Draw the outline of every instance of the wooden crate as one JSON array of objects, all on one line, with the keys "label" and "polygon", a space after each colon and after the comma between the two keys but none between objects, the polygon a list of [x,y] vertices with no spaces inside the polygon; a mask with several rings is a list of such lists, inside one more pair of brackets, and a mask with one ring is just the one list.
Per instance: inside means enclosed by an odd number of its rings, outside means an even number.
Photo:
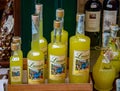
[{"label": "wooden crate", "polygon": [[[93,91],[93,84],[91,78],[89,83],[63,83],[57,84],[59,83],[55,84],[47,83],[39,84],[35,85],[27,84],[25,80],[27,79],[25,78],[27,78],[25,73],[27,72],[24,72],[24,74],[23,78],[25,82],[23,83],[25,84],[14,84],[16,85],[12,84],[8,84],[7,89],[8,87],[8,91]],[[26,62],[27,64],[26,59],[24,59],[24,63],[23,66],[24,66],[23,68],[25,71],[27,66],[26,65]]]}]

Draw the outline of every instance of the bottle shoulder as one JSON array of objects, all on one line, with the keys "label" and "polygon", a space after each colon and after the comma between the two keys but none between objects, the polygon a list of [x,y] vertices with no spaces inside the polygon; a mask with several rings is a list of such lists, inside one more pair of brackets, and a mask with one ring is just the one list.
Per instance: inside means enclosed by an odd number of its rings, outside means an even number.
[{"label": "bottle shoulder", "polygon": [[54,42],[56,43],[49,43],[48,46],[50,48],[63,48],[67,46],[63,43],[59,42],[58,43]]},{"label": "bottle shoulder", "polygon": [[98,11],[102,10],[102,3],[98,0],[88,0],[85,5],[85,10],[92,11]]}]

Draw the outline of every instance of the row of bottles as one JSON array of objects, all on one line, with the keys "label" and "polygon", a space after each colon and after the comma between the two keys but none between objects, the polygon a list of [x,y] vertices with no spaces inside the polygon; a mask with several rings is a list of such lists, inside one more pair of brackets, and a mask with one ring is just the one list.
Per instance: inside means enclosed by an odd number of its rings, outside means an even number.
[{"label": "row of bottles", "polygon": [[118,23],[118,19],[119,7],[119,0],[104,0],[103,3],[103,4],[98,0],[88,0],[85,4],[85,8],[84,10],[86,15],[85,30],[85,34],[91,38],[91,49],[95,49],[97,45],[98,46],[101,46],[99,47],[104,46],[102,47],[106,46],[104,45],[107,39],[106,40],[106,36],[109,36],[110,32],[110,26],[111,24],[115,24]]},{"label": "row of bottles", "polygon": [[[43,5],[41,4],[37,4],[36,7],[36,13],[31,15],[32,25],[32,34],[31,49],[28,53],[27,58],[27,62],[28,82],[30,84],[35,84],[44,83],[46,78],[48,81],[48,83],[64,83],[67,76],[67,63],[68,37],[68,33],[64,28],[64,10],[62,9],[57,9],[56,12],[56,20],[54,20],[53,25],[54,30],[51,33],[51,41],[48,45],[46,40],[43,36],[43,24],[42,13]],[[76,17],[76,24],[77,22],[76,29],[76,33],[75,35],[70,37],[69,42],[70,42],[69,46],[69,82],[72,83],[87,83],[89,82],[90,62],[90,43],[91,41],[89,37],[85,35],[84,27],[85,19],[85,14],[77,14]],[[119,37],[116,37],[117,32],[119,29],[118,25],[112,25],[110,28],[110,35],[106,37],[108,38],[104,45],[105,45],[96,63],[93,68],[93,78],[95,83],[94,87],[98,90],[110,90],[112,89],[112,85],[115,78],[116,77],[118,77],[118,73],[120,72],[120,65],[119,67],[120,61],[120,41]],[[18,43],[14,42],[14,38],[13,37],[13,41],[11,44],[12,52],[13,50],[10,60],[11,83],[17,83],[17,81],[21,83],[20,79],[21,79],[22,75],[19,73],[22,73],[21,69],[22,69],[21,61],[22,57],[22,53],[20,49],[20,42]],[[13,60],[16,59],[16,61]],[[16,62],[15,64],[13,63]]]}]

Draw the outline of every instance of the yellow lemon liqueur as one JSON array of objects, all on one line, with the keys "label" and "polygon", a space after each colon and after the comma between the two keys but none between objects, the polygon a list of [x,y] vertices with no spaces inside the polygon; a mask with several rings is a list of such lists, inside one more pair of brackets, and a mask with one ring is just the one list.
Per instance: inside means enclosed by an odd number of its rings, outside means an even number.
[{"label": "yellow lemon liqueur", "polygon": [[111,29],[110,33],[111,31],[110,36],[109,43],[108,44],[113,53],[113,59],[111,61],[112,64],[116,70],[116,77],[119,77],[120,67],[120,37],[117,37],[117,33],[119,29],[118,25],[116,24],[114,24],[110,26],[111,28]]},{"label": "yellow lemon liqueur", "polygon": [[17,36],[13,36],[12,41],[14,43],[18,43],[19,45],[19,50],[21,58],[23,58],[23,53],[21,49],[21,45],[22,41],[21,43],[21,37]]},{"label": "yellow lemon liqueur", "polygon": [[[114,59],[113,52],[109,45],[108,46],[109,39],[105,42],[103,43],[105,43],[103,48],[102,49],[100,56],[98,58],[96,63],[94,64],[92,73],[94,82],[94,86],[96,90],[101,91],[111,91],[113,87],[113,83],[115,78],[116,71],[113,65],[112,64],[112,59]],[[104,38],[108,38],[106,37],[108,36],[104,37]]]},{"label": "yellow lemon liqueur", "polygon": [[39,26],[39,16],[34,14],[30,17],[32,17],[32,35],[31,50],[28,52],[27,57],[27,64],[28,78],[28,84],[38,84],[43,83],[45,79],[44,76],[44,56],[43,52],[39,50],[39,46],[40,48],[39,43],[39,30],[38,32]]},{"label": "yellow lemon liqueur", "polygon": [[[56,11],[56,20],[60,20],[61,22],[62,31],[61,34],[61,42],[66,44],[67,46],[68,44],[68,33],[64,28],[64,9],[60,8],[59,7]],[[54,40],[54,31],[52,31],[51,34],[51,42],[55,41]]]},{"label": "yellow lemon liqueur", "polygon": [[38,4],[35,5],[35,11],[36,9],[35,13],[39,15],[39,46],[41,47],[39,47],[42,52],[44,53],[45,61],[45,78],[47,78],[47,73],[48,75],[47,68],[48,70],[47,63],[47,41],[45,37],[43,35],[43,4],[38,3]]},{"label": "yellow lemon liqueur", "polygon": [[11,45],[11,49],[12,53],[11,51],[10,64],[10,83],[13,84],[22,84],[22,77],[23,63],[22,52],[20,48],[20,44],[18,43],[16,43],[12,42]]},{"label": "yellow lemon liqueur", "polygon": [[66,46],[65,44],[61,42],[61,34],[62,30],[61,25],[61,21],[57,20],[54,20],[54,37],[53,42],[49,43],[48,48],[48,75],[49,73],[48,79],[48,83],[63,83],[65,82],[66,74],[66,65],[67,67],[66,62]]},{"label": "yellow lemon liqueur", "polygon": [[70,83],[85,83],[89,82],[89,78],[90,62],[90,38],[84,35],[84,21],[85,15],[83,14],[77,14],[76,17],[77,24],[76,29],[76,35],[75,35],[71,37],[70,38],[70,47],[69,52],[70,50],[69,61],[69,79]]}]

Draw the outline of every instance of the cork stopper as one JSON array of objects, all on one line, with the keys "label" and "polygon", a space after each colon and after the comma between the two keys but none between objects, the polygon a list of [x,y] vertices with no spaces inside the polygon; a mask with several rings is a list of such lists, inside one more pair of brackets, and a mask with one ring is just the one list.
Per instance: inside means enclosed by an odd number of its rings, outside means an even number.
[{"label": "cork stopper", "polygon": [[83,20],[84,22],[84,18],[85,14],[83,14],[77,13],[76,16],[76,22],[80,21],[78,20]]},{"label": "cork stopper", "polygon": [[37,14],[33,14],[32,16],[32,20],[35,25],[39,25],[39,16]]},{"label": "cork stopper", "polygon": [[54,28],[60,28],[61,26],[61,22],[58,20],[54,20]]},{"label": "cork stopper", "polygon": [[64,17],[64,9],[60,8],[56,10],[56,17]]},{"label": "cork stopper", "polygon": [[35,7],[37,15],[38,14],[42,11],[43,7],[43,4],[36,4]]},{"label": "cork stopper", "polygon": [[12,41],[11,46],[11,50],[14,51],[18,49],[19,47],[18,43],[13,43]]},{"label": "cork stopper", "polygon": [[12,41],[12,42],[17,43],[21,43],[21,37],[17,36],[13,36]]},{"label": "cork stopper", "polygon": [[113,24],[110,26],[111,30],[116,31],[120,30],[119,29],[119,28],[118,24]]}]

